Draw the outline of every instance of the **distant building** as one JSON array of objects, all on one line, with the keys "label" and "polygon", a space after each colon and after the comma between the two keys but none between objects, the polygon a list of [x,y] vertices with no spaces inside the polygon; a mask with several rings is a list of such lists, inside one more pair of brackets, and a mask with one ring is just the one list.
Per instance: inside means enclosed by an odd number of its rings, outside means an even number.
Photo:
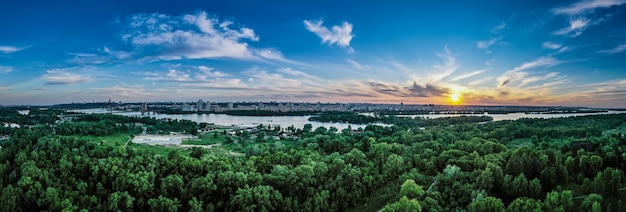
[{"label": "distant building", "polygon": [[194,111],[194,107],[191,105],[189,105],[185,103],[184,105],[183,103],[182,110],[182,111],[187,112],[192,112]]},{"label": "distant building", "polygon": [[202,99],[201,99],[199,100],[198,101],[196,107],[198,111],[204,111],[204,103]]}]

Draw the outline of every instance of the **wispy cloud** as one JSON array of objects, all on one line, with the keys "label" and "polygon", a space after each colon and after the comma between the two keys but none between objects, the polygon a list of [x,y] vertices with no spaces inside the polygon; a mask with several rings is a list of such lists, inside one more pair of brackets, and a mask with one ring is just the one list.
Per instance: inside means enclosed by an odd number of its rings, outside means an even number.
[{"label": "wispy cloud", "polygon": [[489,40],[485,41],[481,41],[477,42],[477,44],[478,48],[483,49],[487,49],[494,44],[499,41],[503,37],[496,37],[498,38],[493,38]]},{"label": "wispy cloud", "polygon": [[611,54],[615,54],[620,53],[626,51],[626,44],[621,44],[617,46],[616,47],[611,49],[597,51],[600,53]]},{"label": "wispy cloud", "polygon": [[592,20],[597,16],[588,15],[591,13],[600,8],[607,8],[624,4],[626,0],[584,0],[565,7],[561,7],[550,10],[557,15],[565,15],[569,16],[569,26],[553,32],[553,34],[558,35],[563,35],[571,37],[576,37],[582,34],[588,27],[599,24],[605,21],[613,16],[613,14],[609,14],[596,20]]},{"label": "wispy cloud", "polygon": [[590,22],[591,21],[583,17],[578,17],[580,18],[571,18],[569,21],[569,26],[565,28],[553,32],[553,34],[558,35],[565,35],[571,37],[576,37],[582,34],[584,30],[588,27],[588,26]]},{"label": "wispy cloud", "polygon": [[468,83],[469,86],[473,86],[482,85],[493,80],[496,77],[492,76],[487,76],[489,77],[484,77],[482,78]]},{"label": "wispy cloud", "polygon": [[175,68],[169,69],[166,73],[160,72],[149,72],[137,73],[141,75],[145,75],[144,80],[151,81],[164,81],[168,82],[191,83],[196,83],[213,81],[217,78],[221,78],[227,76],[225,73],[218,71],[211,67],[203,66],[199,66],[197,67],[190,67],[190,69],[184,70],[178,70]]},{"label": "wispy cloud", "polygon": [[7,74],[13,71],[13,67],[9,66],[0,66],[0,74]]},{"label": "wispy cloud", "polygon": [[109,62],[110,60],[111,59],[106,56],[98,55],[97,54],[83,53],[68,53],[68,55],[73,56],[73,58],[68,60],[67,61],[67,62],[80,65],[94,65],[103,64]]},{"label": "wispy cloud", "polygon": [[332,30],[322,25],[324,21],[320,20],[315,21],[313,20],[305,20],[304,22],[306,29],[314,33],[322,39],[322,43],[327,43],[330,45],[335,45],[346,48],[349,51],[353,51],[351,47],[350,48],[350,43],[355,34],[352,33],[353,25],[350,23],[344,21],[341,26],[336,25],[332,27]]},{"label": "wispy cloud", "polygon": [[470,73],[465,74],[454,78],[451,80],[453,82],[468,78],[482,73],[488,70],[484,69],[482,70],[477,70]]},{"label": "wispy cloud", "polygon": [[347,62],[351,64],[358,69],[363,70],[372,68],[370,67],[372,66],[364,65],[363,65],[351,59],[346,59]]},{"label": "wispy cloud", "polygon": [[[256,67],[243,72],[243,74],[254,79],[255,84],[262,86],[277,88],[286,88],[290,89],[300,87],[301,83],[299,80],[288,78],[283,75],[279,73],[271,73],[265,70]],[[293,74],[298,74],[298,72],[294,72],[291,70],[287,72]],[[284,69],[283,72],[286,72]]]},{"label": "wispy cloud", "polygon": [[26,48],[20,48],[13,46],[0,46],[0,52],[5,53],[11,53],[23,50],[24,49]]},{"label": "wispy cloud", "polygon": [[437,82],[450,75],[456,71],[456,70],[461,66],[456,63],[456,59],[448,48],[446,45],[444,48],[444,52],[442,53],[437,53],[436,55],[444,61],[441,63],[436,63],[433,67],[433,68],[436,73],[430,78],[430,82],[432,83]]},{"label": "wispy cloud", "polygon": [[[500,42],[503,38],[503,36],[501,36],[502,32],[507,28],[507,24],[504,22],[502,22],[497,25],[490,28],[490,33],[492,34],[492,38],[488,40],[483,41],[479,41],[476,43],[478,48],[480,49],[484,49],[486,54],[490,54],[493,52],[492,51],[488,49],[493,45]],[[497,36],[498,37],[493,37],[493,36]]]},{"label": "wispy cloud", "polygon": [[200,73],[197,74],[196,77],[201,80],[205,79],[209,77],[214,77],[212,78],[218,77],[222,77],[226,76],[226,74],[222,72],[215,70],[215,68],[204,66],[199,66],[197,67],[200,72]]},{"label": "wispy cloud", "polygon": [[505,22],[501,22],[501,23],[491,28],[490,31],[493,34],[498,34],[500,33],[507,28],[507,24]]},{"label": "wispy cloud", "polygon": [[559,73],[557,72],[551,72],[544,76],[538,76],[528,77],[522,80],[521,81],[520,87],[524,87],[525,85],[540,81],[545,80],[547,80],[555,77],[559,75]]},{"label": "wispy cloud", "polygon": [[164,81],[183,82],[191,82],[195,81],[191,76],[190,74],[185,72],[176,70],[174,69],[170,69],[165,75],[155,74],[157,76],[143,78],[146,80],[151,81]]},{"label": "wispy cloud", "polygon": [[584,0],[565,7],[556,8],[552,10],[553,13],[558,14],[575,15],[589,12],[595,9],[600,8],[606,8],[614,6],[623,5],[626,1],[624,0]]},{"label": "wispy cloud", "polygon": [[113,50],[107,47],[105,47],[101,50],[104,52],[116,58],[117,59],[124,60],[122,59],[127,59],[131,57],[131,53],[124,51],[119,51]]},{"label": "wispy cloud", "polygon": [[549,41],[547,41],[542,43],[542,47],[545,49],[558,49],[562,47],[562,44],[551,42]]},{"label": "wispy cloud", "polygon": [[91,77],[78,74],[69,72],[69,69],[53,69],[51,70],[47,70],[46,73],[41,78],[46,81],[46,84],[53,85],[57,85],[76,84],[88,82],[92,81]]},{"label": "wispy cloud", "polygon": [[274,49],[254,48],[250,47],[248,41],[259,41],[259,36],[255,34],[253,29],[245,27],[240,27],[233,29],[234,22],[228,21],[221,21],[215,17],[211,17],[205,12],[197,12],[199,13],[173,17],[161,14],[143,14],[135,15],[130,18],[130,29],[122,35],[122,39],[130,43],[149,56],[152,54],[155,58],[166,60],[216,58],[230,58],[250,60],[268,59],[269,60],[284,60],[281,53]]},{"label": "wispy cloud", "polygon": [[319,80],[319,77],[311,75],[301,71],[295,70],[291,68],[281,68],[276,70],[278,71],[276,72],[280,73],[295,77],[302,78],[314,79]]},{"label": "wispy cloud", "polygon": [[550,57],[542,57],[533,61],[524,63],[522,65],[518,66],[511,70],[506,71],[502,76],[497,79],[499,83],[498,87],[501,88],[508,84],[513,82],[518,81],[526,77],[529,74],[523,70],[536,68],[541,67],[548,67],[557,65],[563,62]]}]

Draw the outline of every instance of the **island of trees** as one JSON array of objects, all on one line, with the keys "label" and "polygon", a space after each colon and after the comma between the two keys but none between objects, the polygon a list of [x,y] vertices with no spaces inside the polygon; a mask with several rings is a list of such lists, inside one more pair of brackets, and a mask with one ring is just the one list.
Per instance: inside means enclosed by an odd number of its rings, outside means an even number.
[{"label": "island of trees", "polygon": [[[427,120],[386,117],[375,120],[391,125],[340,130],[322,127],[313,130],[310,124],[299,130],[292,127],[260,126],[253,130],[225,129],[191,121],[162,120],[114,115],[93,115],[59,116],[63,111],[33,111],[26,115],[7,109],[0,111],[0,191],[0,211],[81,210],[111,211],[340,211],[527,211],[622,211],[625,197],[624,169],[626,165],[626,114],[601,115],[551,119],[525,119],[493,122],[483,117],[461,117]],[[195,134],[197,139],[193,142],[207,147],[179,148],[132,143],[130,139],[144,132],[165,134],[171,132]],[[360,116],[336,114],[319,120],[359,123]]]}]

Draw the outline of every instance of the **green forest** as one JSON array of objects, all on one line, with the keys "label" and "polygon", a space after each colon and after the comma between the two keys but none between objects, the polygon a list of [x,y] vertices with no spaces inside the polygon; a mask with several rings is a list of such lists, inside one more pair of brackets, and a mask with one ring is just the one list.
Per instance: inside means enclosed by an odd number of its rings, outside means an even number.
[{"label": "green forest", "polygon": [[[626,165],[626,114],[600,115],[550,119],[521,119],[514,121],[493,121],[488,117],[460,117],[428,120],[416,119],[385,119],[391,126],[369,125],[365,128],[341,130],[321,127],[314,129],[309,125],[302,129],[259,126],[253,135],[247,131],[229,135],[222,129],[199,133],[198,129],[206,127],[206,123],[113,115],[76,115],[71,118],[57,116],[63,111],[34,111],[27,115],[22,115],[13,110],[0,110],[0,123],[18,123],[21,128],[0,127],[0,136],[7,135],[8,139],[0,140],[0,211],[252,211],[578,211],[622,211],[626,197],[624,169]],[[126,141],[145,130],[149,133],[181,132],[221,142],[225,151],[219,152],[204,148],[180,149],[134,143]],[[328,120],[348,120],[348,116],[339,118],[323,117]],[[228,154],[229,150],[243,154]]]}]

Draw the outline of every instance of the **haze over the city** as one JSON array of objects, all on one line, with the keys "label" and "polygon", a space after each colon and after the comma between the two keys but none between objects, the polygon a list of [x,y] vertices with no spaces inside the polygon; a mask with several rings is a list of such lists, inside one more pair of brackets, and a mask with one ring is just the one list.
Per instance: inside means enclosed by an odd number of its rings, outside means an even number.
[{"label": "haze over the city", "polygon": [[542,1],[412,1],[391,2],[377,1],[152,1],[1,1],[0,14],[0,104],[49,104],[114,100],[129,102],[160,101],[194,101],[198,99],[222,101],[359,102],[421,104],[503,105],[551,105],[605,107],[624,107],[626,100],[626,25],[626,0]]}]

